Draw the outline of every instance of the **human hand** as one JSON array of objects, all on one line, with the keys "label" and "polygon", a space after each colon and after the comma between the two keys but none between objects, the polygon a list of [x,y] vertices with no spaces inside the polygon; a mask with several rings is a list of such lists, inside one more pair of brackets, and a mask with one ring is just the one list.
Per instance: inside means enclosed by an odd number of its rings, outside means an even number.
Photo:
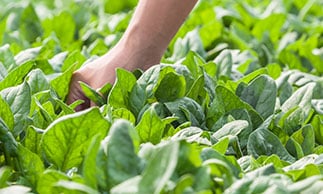
[{"label": "human hand", "polygon": [[114,66],[107,59],[109,54],[107,54],[85,65],[81,68],[73,73],[72,78],[70,84],[70,88],[69,93],[67,99],[67,103],[70,104],[78,100],[83,100],[83,103],[76,107],[75,111],[80,111],[95,105],[95,104],[88,99],[84,94],[82,89],[80,85],[80,81],[85,83],[94,89],[99,89],[107,83],[113,83],[115,78]]},{"label": "human hand", "polygon": [[148,68],[152,65],[159,63],[160,57],[161,59],[161,54],[156,52],[152,52],[152,49],[139,49],[128,42],[125,44],[122,40],[117,45],[106,54],[95,60],[85,65],[78,70],[74,72],[70,84],[70,90],[67,99],[67,103],[70,104],[78,100],[82,100],[85,102],[75,108],[76,111],[80,111],[95,105],[93,102],[92,102],[85,96],[79,83],[80,81],[85,83],[94,89],[98,89],[102,87],[107,83],[113,84],[115,80],[116,76],[115,72],[116,68],[122,68],[131,71],[138,69],[146,70]]}]

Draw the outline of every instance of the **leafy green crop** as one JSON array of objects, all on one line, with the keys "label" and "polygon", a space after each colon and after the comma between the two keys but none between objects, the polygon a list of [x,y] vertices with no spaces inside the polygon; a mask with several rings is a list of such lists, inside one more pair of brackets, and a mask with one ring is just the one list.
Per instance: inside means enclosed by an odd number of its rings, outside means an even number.
[{"label": "leafy green crop", "polygon": [[266,1],[201,0],[171,42],[160,64],[152,67],[146,71],[129,72],[123,69],[116,69],[117,79],[113,85],[107,84],[98,91],[84,83],[80,84],[86,96],[98,106],[77,113],[73,109],[81,102],[77,101],[71,105],[65,104],[72,73],[86,62],[106,52],[120,39],[131,17],[136,1],[132,0],[123,1],[111,0],[93,1],[31,0],[27,2],[15,0],[1,0],[0,5],[0,193],[122,193],[163,193],[167,194],[194,193],[206,194],[213,193],[321,193],[323,188],[323,22],[322,0]]}]

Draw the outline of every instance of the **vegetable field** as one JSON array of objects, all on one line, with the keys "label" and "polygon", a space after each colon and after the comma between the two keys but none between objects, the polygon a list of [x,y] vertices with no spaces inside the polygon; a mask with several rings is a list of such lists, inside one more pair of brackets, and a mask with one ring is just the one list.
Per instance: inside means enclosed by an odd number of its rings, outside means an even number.
[{"label": "vegetable field", "polygon": [[107,52],[121,37],[127,26],[137,2],[133,0],[77,0],[46,0],[38,1],[0,0],[0,193],[30,193],[51,194],[62,193],[71,194],[75,193],[96,194],[100,193],[123,194],[210,194],[214,193],[237,194],[251,193],[282,194],[323,194],[323,0],[249,0],[245,1],[227,0],[201,0],[190,15],[170,44],[160,64],[152,67],[145,72],[138,70],[131,72],[117,68],[117,78],[114,84],[107,84],[99,90],[95,90],[82,82],[82,88],[87,97],[98,105],[80,112],[73,111],[80,101],[67,106],[66,98],[72,73],[85,63]]}]

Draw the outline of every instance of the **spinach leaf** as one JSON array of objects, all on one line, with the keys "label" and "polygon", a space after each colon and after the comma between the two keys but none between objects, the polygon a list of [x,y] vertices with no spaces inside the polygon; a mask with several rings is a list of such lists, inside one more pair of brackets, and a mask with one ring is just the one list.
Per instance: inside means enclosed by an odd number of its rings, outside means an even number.
[{"label": "spinach leaf", "polygon": [[[101,138],[105,137],[109,129],[110,125],[102,116],[97,108],[93,108],[88,110],[70,115],[64,116],[58,119],[49,126],[44,133],[41,142],[41,147],[47,161],[51,163],[61,170],[66,171],[74,167],[79,167],[83,160],[91,140],[95,135],[99,134]],[[60,145],[58,147],[54,145]]]}]

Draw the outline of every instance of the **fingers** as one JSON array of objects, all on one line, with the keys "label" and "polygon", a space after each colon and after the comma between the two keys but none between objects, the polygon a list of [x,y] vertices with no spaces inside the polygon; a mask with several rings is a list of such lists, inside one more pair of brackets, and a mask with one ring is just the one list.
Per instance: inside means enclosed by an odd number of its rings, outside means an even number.
[{"label": "fingers", "polygon": [[70,90],[67,99],[67,104],[71,104],[74,102],[78,100],[83,100],[84,102],[76,107],[75,110],[76,111],[80,111],[88,108],[91,106],[91,102],[90,101],[84,94],[80,86],[79,81],[85,81],[81,75],[77,72],[74,72],[70,84]]}]

